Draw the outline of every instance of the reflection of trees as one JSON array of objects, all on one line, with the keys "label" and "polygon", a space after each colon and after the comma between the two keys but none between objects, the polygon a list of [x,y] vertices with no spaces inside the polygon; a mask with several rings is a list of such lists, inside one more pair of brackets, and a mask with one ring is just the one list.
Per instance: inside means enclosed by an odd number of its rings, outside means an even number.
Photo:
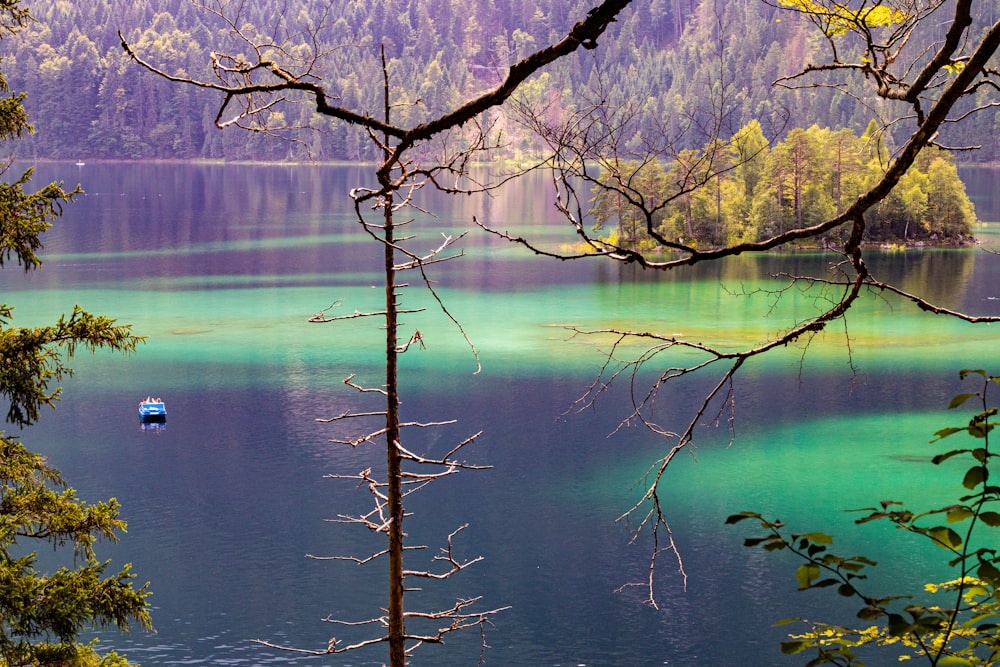
[{"label": "reflection of trees", "polygon": [[[993,193],[1000,192],[1000,170],[993,167],[959,167],[959,173],[962,180],[967,186],[970,193]],[[980,222],[1000,222],[1000,198],[981,194],[978,196],[970,195],[973,199],[977,216]]]},{"label": "reflection of trees", "polygon": [[763,283],[780,273],[820,275],[829,268],[834,256],[828,253],[802,252],[778,252],[771,254],[732,256],[714,262],[679,268],[665,272],[653,271],[632,265],[618,266],[599,263],[590,268],[596,283],[685,283],[691,281],[707,281],[730,287],[737,286],[742,282]]},{"label": "reflection of trees", "polygon": [[903,291],[920,294],[927,300],[950,308],[961,309],[965,307],[967,294],[975,264],[977,250],[962,250],[940,251],[921,251],[889,252],[882,254],[871,254],[869,263],[872,273],[880,280],[900,287]]}]

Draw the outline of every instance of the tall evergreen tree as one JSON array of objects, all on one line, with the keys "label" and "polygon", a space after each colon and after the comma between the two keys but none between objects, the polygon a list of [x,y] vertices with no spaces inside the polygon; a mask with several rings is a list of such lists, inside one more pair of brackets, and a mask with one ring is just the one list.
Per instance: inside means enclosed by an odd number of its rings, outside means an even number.
[{"label": "tall evergreen tree", "polygon": [[[0,659],[4,665],[120,665],[124,660],[114,653],[98,660],[91,647],[78,644],[78,634],[90,628],[112,626],[127,630],[132,622],[150,628],[146,587],[134,588],[128,564],[116,573],[108,572],[109,561],[98,561],[94,547],[100,539],[114,541],[125,528],[116,499],[91,505],[78,498],[59,473],[41,455],[28,451],[19,438],[0,430]],[[142,339],[107,317],[92,315],[78,307],[51,326],[28,328],[12,326],[12,306],[0,303],[0,396],[8,403],[6,422],[22,428],[38,421],[41,406],[54,406],[61,389],[50,385],[73,371],[63,363],[80,346],[93,351],[100,347],[130,353]],[[12,182],[0,182],[0,267],[12,262],[27,271],[40,267],[40,236],[78,191],[67,191],[54,182],[34,192],[24,191],[33,173],[30,169]],[[23,106],[24,94],[10,94],[5,77],[0,76],[0,139],[9,140],[33,132]],[[0,38],[13,34],[32,19],[19,0],[0,2]],[[40,569],[30,545],[45,544],[68,553],[68,564],[51,573]]]}]

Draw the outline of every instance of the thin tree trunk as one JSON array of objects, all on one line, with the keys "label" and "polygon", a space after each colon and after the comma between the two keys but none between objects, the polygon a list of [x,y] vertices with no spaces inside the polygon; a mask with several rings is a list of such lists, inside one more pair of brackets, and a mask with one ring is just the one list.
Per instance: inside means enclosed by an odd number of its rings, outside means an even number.
[{"label": "thin tree trunk", "polygon": [[842,211],[842,161],[843,139],[838,134],[837,145],[837,156],[835,176],[836,215],[839,216]]},{"label": "thin tree trunk", "polygon": [[722,173],[720,172],[716,178],[716,233],[718,234],[722,227],[722,198],[721,194],[722,182]]},{"label": "thin tree trunk", "polygon": [[[384,259],[386,326],[386,431],[387,470],[389,581],[389,613],[388,628],[390,667],[406,667],[405,642],[403,560],[403,511],[401,481],[401,457],[397,446],[400,441],[398,386],[398,360],[397,309],[395,275],[393,211],[393,196],[390,190],[383,201],[384,225]],[[389,82],[383,46],[382,59],[384,82],[384,120],[387,125],[390,121]],[[383,158],[386,162],[391,158],[388,135],[383,137]]]},{"label": "thin tree trunk", "polygon": [[397,308],[395,288],[394,254],[393,250],[392,195],[387,195],[385,205],[385,226],[386,328],[386,362],[387,412],[386,437],[387,459],[387,487],[389,522],[389,623],[390,667],[404,667],[406,661],[405,654],[403,604],[404,591],[403,578],[403,511],[401,481],[401,461],[397,445],[400,440],[398,388],[397,377]]}]

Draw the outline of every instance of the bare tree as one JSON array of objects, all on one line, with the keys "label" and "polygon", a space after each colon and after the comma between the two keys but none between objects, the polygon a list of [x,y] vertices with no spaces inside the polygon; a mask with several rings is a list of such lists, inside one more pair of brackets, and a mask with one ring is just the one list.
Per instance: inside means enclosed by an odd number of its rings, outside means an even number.
[{"label": "bare tree", "polygon": [[[646,586],[649,604],[656,605],[654,578],[658,556],[665,551],[673,554],[683,575],[683,562],[673,540],[660,488],[670,462],[693,441],[698,424],[715,421],[734,408],[734,380],[742,366],[750,359],[797,342],[806,343],[832,323],[839,322],[860,298],[892,293],[908,301],[921,310],[974,323],[1000,321],[998,317],[977,315],[948,309],[873,276],[865,260],[866,212],[884,200],[926,146],[946,147],[937,142],[940,130],[1000,101],[967,105],[977,93],[998,91],[1000,73],[990,65],[1000,45],[1000,22],[985,24],[974,0],[881,0],[860,3],[858,10],[832,0],[780,0],[774,5],[797,13],[814,23],[828,47],[828,59],[774,83],[785,88],[834,87],[862,103],[872,95],[896,106],[896,116],[883,120],[883,131],[893,124],[914,123],[914,129],[885,167],[877,182],[830,218],[809,226],[800,224],[758,240],[706,245],[689,238],[666,236],[659,225],[659,213],[735,166],[715,141],[700,151],[685,148],[684,140],[692,125],[648,143],[638,153],[626,144],[633,117],[628,110],[610,109],[597,94],[594,104],[563,125],[549,125],[541,114],[526,110],[527,122],[550,144],[559,208],[578,235],[582,251],[571,256],[543,249],[527,239],[494,229],[487,230],[549,257],[611,260],[659,271],[784,248],[803,241],[824,239],[831,231],[844,230],[838,259],[831,263],[831,276],[812,277],[783,274],[776,294],[805,283],[824,287],[828,307],[815,315],[792,323],[772,337],[746,348],[733,350],[710,342],[694,342],[679,335],[621,329],[573,330],[574,335],[600,335],[614,340],[598,375],[577,404],[590,407],[611,385],[625,381],[630,387],[633,409],[620,423],[641,423],[666,440],[665,454],[650,467],[645,494],[621,517],[634,519],[635,533],[652,532],[653,545]],[[591,193],[619,198],[644,225],[643,234],[655,248],[598,236],[586,224]],[[671,430],[654,421],[651,414],[660,389],[694,375],[714,372],[709,390],[681,429]],[[671,187],[652,194],[637,177],[648,164],[672,160]],[[726,104],[733,103],[722,94],[712,99],[714,111],[697,117],[713,119],[708,136],[721,136]],[[842,83],[810,83],[810,75],[843,76]],[[933,26],[944,22],[949,27],[943,41],[929,36]],[[868,86],[860,92],[845,80],[860,72]],[[640,380],[640,371],[655,364],[656,379],[650,384]],[[638,355],[623,351],[636,345],[646,348]],[[623,155],[632,162],[623,169]]]},{"label": "bare tree", "polygon": [[[375,168],[376,187],[358,187],[351,192],[358,225],[384,249],[385,304],[383,310],[339,316],[330,314],[339,301],[310,319],[316,323],[368,317],[382,318],[385,330],[385,385],[367,388],[348,377],[347,386],[384,399],[384,409],[368,412],[347,412],[324,421],[378,419],[380,426],[341,443],[351,446],[380,442],[386,447],[386,467],[382,474],[368,469],[347,477],[368,488],[375,505],[368,513],[340,518],[386,536],[387,547],[365,557],[334,557],[362,564],[388,559],[388,605],[382,615],[358,622],[333,621],[343,625],[379,628],[371,638],[347,644],[333,637],[323,649],[304,649],[261,642],[269,646],[314,655],[339,653],[387,643],[390,667],[403,667],[414,648],[426,643],[439,643],[452,631],[473,627],[483,628],[500,609],[475,610],[478,598],[461,598],[448,608],[428,612],[406,610],[404,600],[410,579],[446,579],[479,560],[458,558],[451,543],[462,527],[452,533],[435,561],[441,571],[405,569],[404,556],[419,547],[405,544],[404,498],[426,484],[459,471],[480,468],[461,459],[465,447],[477,440],[478,433],[458,442],[448,453],[435,459],[405,447],[404,430],[440,426],[450,422],[417,423],[400,421],[397,358],[415,345],[422,345],[422,334],[416,329],[408,337],[399,335],[399,315],[413,311],[399,307],[400,292],[408,286],[398,278],[401,272],[416,272],[448,318],[461,327],[438,296],[426,272],[429,266],[456,256],[447,254],[459,239],[449,237],[428,254],[410,250],[412,236],[401,235],[401,211],[414,206],[413,194],[427,185],[449,192],[465,192],[490,186],[472,181],[466,168],[475,155],[490,148],[488,121],[482,120],[486,112],[503,104],[528,78],[547,65],[580,49],[595,49],[599,38],[631,0],[604,0],[580,19],[562,39],[515,62],[497,86],[435,118],[409,128],[392,123],[393,87],[382,51],[382,88],[384,104],[379,117],[340,105],[338,94],[323,83],[323,58],[333,51],[320,41],[322,16],[304,30],[292,30],[281,21],[264,35],[245,23],[222,2],[201,7],[218,15],[227,25],[235,43],[229,52],[215,51],[209,55],[216,80],[203,81],[172,73],[146,60],[121,36],[123,49],[136,63],[160,77],[223,94],[215,120],[217,127],[238,126],[253,131],[282,135],[302,129],[273,125],[274,112],[282,103],[312,103],[317,114],[364,128],[381,152],[381,163]],[[442,155],[428,167],[416,163],[410,153],[432,141],[438,141]],[[446,139],[468,125],[460,148],[454,149]]]}]

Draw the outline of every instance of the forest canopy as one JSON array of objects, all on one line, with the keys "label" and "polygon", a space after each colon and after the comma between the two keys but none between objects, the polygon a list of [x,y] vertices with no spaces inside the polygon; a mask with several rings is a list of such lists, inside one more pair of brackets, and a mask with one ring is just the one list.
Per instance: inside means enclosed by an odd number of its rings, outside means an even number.
[{"label": "forest canopy", "polygon": [[[211,78],[209,51],[230,40],[226,25],[210,12],[196,9],[189,0],[151,0],[140,3],[32,1],[32,12],[38,21],[0,45],[7,62],[11,89],[27,92],[26,107],[34,123],[47,131],[25,139],[19,157],[77,159],[374,160],[378,158],[363,129],[319,116],[308,103],[285,108],[283,120],[291,128],[313,127],[321,133],[295,133],[296,141],[277,141],[258,134],[217,130],[212,126],[220,99],[155,77],[136,76],[120,46],[119,28],[138,52],[172,72],[202,79]],[[774,82],[821,58],[822,44],[808,20],[756,0],[655,0],[636,4],[610,26],[599,55],[589,51],[557,63],[527,83],[518,93],[522,101],[543,107],[553,124],[570,116],[588,96],[598,96],[611,107],[635,106],[634,144],[659,131],[673,132],[722,81],[726,81],[727,123],[730,133],[757,120],[772,141],[793,127],[819,126],[850,129],[858,135],[883,111],[878,100],[863,106],[836,87],[793,90],[772,87]],[[264,33],[278,14],[313,34],[329,55],[319,76],[345,107],[376,114],[380,105],[380,46],[385,45],[391,79],[398,83],[394,116],[401,125],[416,123],[494,86],[515,60],[561,36],[590,5],[580,0],[444,0],[331,1],[323,13],[307,0],[264,0],[239,6],[241,24]],[[501,146],[494,157],[519,158],[543,149],[541,143],[507,110],[498,110],[492,122]],[[1000,114],[977,114],[941,132],[951,145],[970,145],[1000,132]],[[1000,146],[993,142],[962,159],[1000,159]],[[691,135],[689,148],[694,149],[709,138]],[[72,103],[66,103],[65,90],[73,90]]]},{"label": "forest canopy", "polygon": [[[810,226],[841,213],[846,204],[871,187],[882,176],[889,150],[879,142],[874,121],[860,137],[848,129],[836,131],[816,125],[792,129],[783,140],[771,146],[755,120],[732,136],[727,146],[684,151],[668,163],[652,160],[605,164],[601,179],[628,180],[647,200],[671,202],[653,216],[658,234],[703,248],[758,241],[796,227]],[[866,241],[887,244],[961,244],[970,241],[976,214],[950,153],[932,148],[925,150],[886,199],[866,213]],[[611,243],[648,251],[660,246],[645,233],[646,221],[640,211],[628,204],[617,190],[596,185],[590,211],[597,223],[594,231],[603,231]],[[824,245],[842,244],[848,231],[838,227],[821,239]],[[720,155],[732,165],[731,169],[717,167]],[[714,151],[714,164],[702,159],[707,152]],[[691,189],[685,184],[694,181],[705,185]],[[698,167],[717,172],[697,174]]]}]

